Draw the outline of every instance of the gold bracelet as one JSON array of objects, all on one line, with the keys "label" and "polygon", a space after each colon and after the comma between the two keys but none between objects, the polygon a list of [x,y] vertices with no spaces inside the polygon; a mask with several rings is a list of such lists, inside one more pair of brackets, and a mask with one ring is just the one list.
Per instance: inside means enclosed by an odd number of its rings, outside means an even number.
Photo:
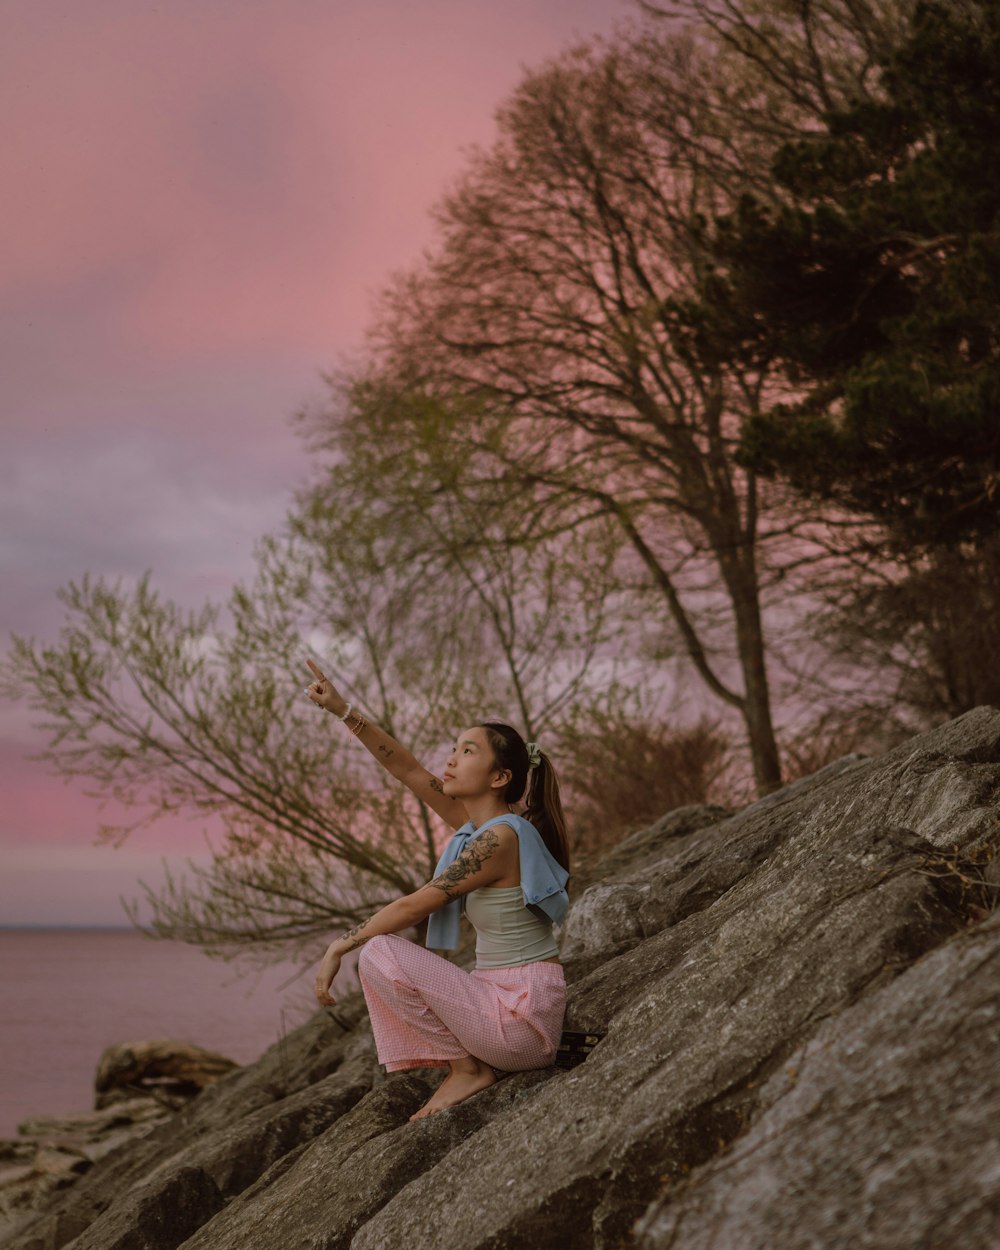
[{"label": "gold bracelet", "polygon": [[363,717],[359,716],[357,725],[350,731],[355,735],[353,736],[359,737],[364,728],[367,727],[367,722]]}]

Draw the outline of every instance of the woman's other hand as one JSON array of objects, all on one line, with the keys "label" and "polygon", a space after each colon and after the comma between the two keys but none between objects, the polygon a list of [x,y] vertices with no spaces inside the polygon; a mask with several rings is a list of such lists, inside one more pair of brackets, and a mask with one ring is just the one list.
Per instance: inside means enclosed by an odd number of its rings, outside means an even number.
[{"label": "woman's other hand", "polygon": [[332,685],[329,680],[312,660],[306,660],[307,665],[315,677],[314,682],[306,689],[306,693],[310,700],[338,717],[343,717],[348,707],[348,703]]},{"label": "woman's other hand", "polygon": [[330,988],[340,968],[341,962],[341,955],[331,946],[327,951],[321,963],[315,979],[315,995],[319,1003],[324,1006],[335,1006],[335,1000],[330,993]]}]

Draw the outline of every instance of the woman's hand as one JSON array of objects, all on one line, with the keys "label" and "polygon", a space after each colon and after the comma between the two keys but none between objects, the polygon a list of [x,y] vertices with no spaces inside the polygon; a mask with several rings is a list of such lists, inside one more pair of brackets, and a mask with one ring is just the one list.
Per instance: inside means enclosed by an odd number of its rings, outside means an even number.
[{"label": "woman's hand", "polygon": [[315,994],[319,1003],[324,1006],[335,1006],[335,1000],[330,993],[330,988],[340,968],[342,956],[335,950],[335,946],[331,945],[324,956],[315,979]]},{"label": "woman's hand", "polygon": [[410,751],[352,707],[334,687],[315,663],[307,659],[308,666],[316,680],[304,691],[311,701],[341,719],[346,719],[346,726],[361,742],[377,762],[445,820],[452,828],[459,829],[469,818],[462,801],[445,796],[441,780],[420,765]]},{"label": "woman's hand", "polygon": [[348,704],[316,665],[310,660],[306,660],[307,664],[316,679],[306,690],[306,694],[313,702],[341,718],[345,714]]}]

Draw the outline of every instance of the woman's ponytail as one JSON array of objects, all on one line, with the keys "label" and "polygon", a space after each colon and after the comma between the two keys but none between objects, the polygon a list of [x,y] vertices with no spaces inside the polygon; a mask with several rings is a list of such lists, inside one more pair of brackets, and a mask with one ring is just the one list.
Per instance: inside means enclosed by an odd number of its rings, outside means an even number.
[{"label": "woman's ponytail", "polygon": [[529,771],[525,816],[538,830],[553,857],[568,871],[569,867],[569,852],[564,814],[561,802],[558,781],[552,764],[546,753],[540,752],[540,762]]},{"label": "woman's ponytail", "polygon": [[[565,869],[569,872],[569,852],[564,815],[556,775],[549,757],[534,746],[530,757],[528,747],[519,733],[510,726],[499,722],[485,722],[482,726],[486,731],[498,768],[509,770],[511,778],[504,791],[503,799],[512,805],[524,798],[526,805],[525,816],[538,830],[548,850]],[[530,768],[530,758],[537,758],[535,766]]]}]

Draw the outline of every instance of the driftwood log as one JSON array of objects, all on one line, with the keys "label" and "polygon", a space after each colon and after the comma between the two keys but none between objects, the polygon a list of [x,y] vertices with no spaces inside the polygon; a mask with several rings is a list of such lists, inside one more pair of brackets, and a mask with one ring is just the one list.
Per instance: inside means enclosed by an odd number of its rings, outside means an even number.
[{"label": "driftwood log", "polygon": [[222,1055],[188,1042],[169,1039],[120,1043],[107,1048],[100,1057],[95,1078],[95,1106],[100,1109],[141,1094],[157,1097],[177,1107],[237,1067],[235,1062]]}]

